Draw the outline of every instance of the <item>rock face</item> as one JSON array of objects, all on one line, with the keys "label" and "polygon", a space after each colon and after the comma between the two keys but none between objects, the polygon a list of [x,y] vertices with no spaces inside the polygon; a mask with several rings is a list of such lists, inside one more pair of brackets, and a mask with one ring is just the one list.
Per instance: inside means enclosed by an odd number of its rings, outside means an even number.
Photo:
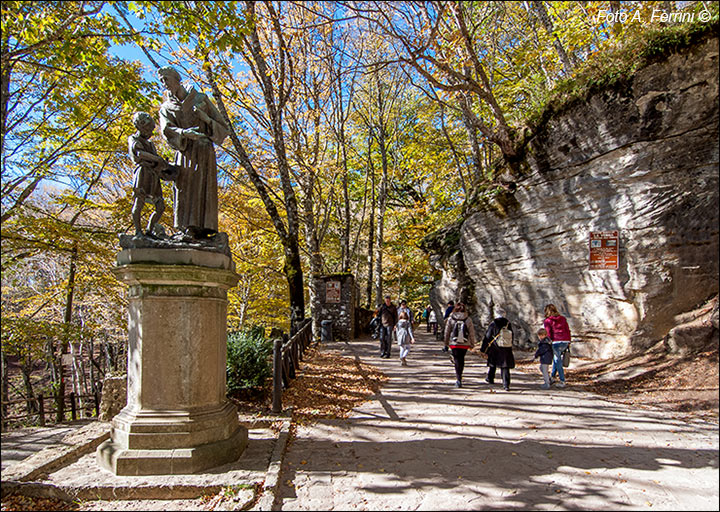
[{"label": "rock face", "polygon": [[[474,311],[476,326],[484,330],[496,306],[504,305],[509,317],[522,331],[520,343],[535,343],[535,330],[542,326],[544,305],[553,302],[568,319],[576,343],[573,347],[576,354],[605,358],[639,350],[662,339],[679,340],[682,333],[667,334],[677,325],[676,316],[693,310],[718,294],[718,39],[715,35],[638,71],[627,86],[597,93],[586,102],[578,102],[551,118],[528,143],[522,176],[512,176],[518,185],[515,194],[496,197],[493,204],[469,215],[459,227],[447,229],[458,237],[457,252],[431,255],[431,262],[444,273],[431,294],[435,306],[464,295]],[[615,270],[588,270],[590,231],[619,230],[619,268]],[[717,326],[711,336],[717,341]]]}]

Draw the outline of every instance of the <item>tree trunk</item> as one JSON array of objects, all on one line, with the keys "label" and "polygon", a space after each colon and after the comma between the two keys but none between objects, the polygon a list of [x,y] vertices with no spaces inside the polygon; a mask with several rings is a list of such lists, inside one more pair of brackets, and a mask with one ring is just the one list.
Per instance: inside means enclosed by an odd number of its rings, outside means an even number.
[{"label": "tree trunk", "polygon": [[371,200],[369,220],[367,261],[368,265],[367,298],[368,308],[373,309],[373,303],[372,299],[373,285],[374,259],[374,227],[376,207],[375,175],[371,151],[372,141],[372,137],[368,136],[368,171],[371,181],[370,192],[371,190]]},{"label": "tree trunk", "polygon": [[322,307],[320,300],[321,294],[318,286],[320,282],[316,277],[322,274],[322,261],[320,244],[317,234],[317,228],[313,209],[314,199],[314,194],[313,192],[315,184],[314,176],[311,170],[305,170],[305,176],[303,205],[305,220],[305,236],[307,249],[309,253],[310,270],[309,289],[309,295],[311,306],[311,316],[313,325],[312,330],[314,339],[319,340],[321,331],[321,321],[320,314]]},{"label": "tree trunk", "polygon": [[33,414],[37,412],[37,405],[31,378],[31,376],[33,367],[31,355],[27,355],[24,359],[20,367],[25,390],[26,408],[28,414]]},{"label": "tree trunk", "polygon": [[382,271],[384,236],[384,220],[387,202],[388,170],[386,136],[384,126],[379,126],[378,140],[381,157],[382,171],[378,197],[378,210],[375,243],[375,295],[376,299],[375,303],[378,307],[383,302],[383,282]]},{"label": "tree trunk", "polygon": [[350,270],[350,234],[351,224],[350,219],[351,215],[350,211],[350,202],[348,186],[348,171],[346,146],[343,126],[340,130],[341,138],[340,142],[342,150],[342,156],[343,172],[342,181],[344,210],[341,240],[341,254],[342,252],[341,262],[342,272],[346,272]]},{"label": "tree trunk", "polygon": [[297,239],[295,239],[295,243],[285,248],[285,255],[284,272],[287,278],[290,303],[291,329],[291,333],[295,333],[300,323],[304,318],[305,301],[304,296],[303,275],[301,267],[301,262]]},{"label": "tree trunk", "polygon": [[78,253],[77,243],[74,244],[70,257],[70,265],[66,295],[66,299],[64,315],[64,329],[63,338],[61,341],[60,354],[55,357],[58,382],[55,394],[55,398],[57,413],[57,421],[61,423],[64,419],[64,407],[65,381],[63,363],[63,355],[68,352],[68,345],[70,341],[70,325],[72,318],[72,312],[75,282],[75,277]]},{"label": "tree trunk", "polygon": [[463,123],[470,143],[472,168],[474,172],[474,178],[473,182],[478,183],[482,181],[483,177],[482,155],[481,154],[480,147],[477,135],[477,130],[473,124],[468,111],[470,107],[467,101],[463,101],[461,105]]},{"label": "tree trunk", "polygon": [[[281,110],[275,104],[271,88],[268,83],[260,83],[267,101],[271,102],[267,106],[272,126],[273,145],[276,153],[278,168],[280,172],[287,222],[286,226],[263,180],[257,172],[231,122],[221,93],[215,80],[211,66],[207,63],[205,74],[212,88],[218,108],[228,126],[230,138],[237,158],[259,195],[283,245],[285,258],[283,268],[287,280],[290,304],[291,332],[304,318],[305,302],[304,298],[303,279],[298,238],[299,225],[297,200],[292,186],[285,148]],[[252,49],[255,60],[264,64],[259,47]],[[257,41],[257,32],[253,36]],[[253,7],[250,1],[249,7]]]},{"label": "tree trunk", "polygon": [[[1,379],[2,379],[0,387],[0,408],[1,406],[0,414],[3,419],[7,416],[7,407],[6,403],[9,399],[9,363],[5,351],[0,346],[1,370]],[[2,427],[3,431],[5,426],[3,420]]]},{"label": "tree trunk", "polygon": [[569,76],[573,70],[573,66],[570,59],[557,35],[554,32],[554,27],[551,19],[542,1],[533,0],[533,5],[540,20],[553,41],[553,44],[560,59],[563,65],[565,75]]}]

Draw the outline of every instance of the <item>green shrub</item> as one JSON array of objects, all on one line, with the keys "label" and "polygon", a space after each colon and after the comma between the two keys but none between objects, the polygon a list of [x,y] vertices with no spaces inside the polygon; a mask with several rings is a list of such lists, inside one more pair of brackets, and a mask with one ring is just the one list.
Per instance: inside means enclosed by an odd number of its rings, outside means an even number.
[{"label": "green shrub", "polygon": [[252,388],[261,388],[264,384],[266,379],[272,375],[272,365],[271,358],[273,347],[272,341],[265,339],[263,326],[254,326],[245,330],[228,334],[227,346],[227,391],[228,395]]}]

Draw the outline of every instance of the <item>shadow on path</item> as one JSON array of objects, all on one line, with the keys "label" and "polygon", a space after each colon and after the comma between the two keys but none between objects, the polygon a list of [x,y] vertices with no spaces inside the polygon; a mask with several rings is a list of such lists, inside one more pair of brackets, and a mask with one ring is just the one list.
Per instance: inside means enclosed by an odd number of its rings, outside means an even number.
[{"label": "shadow on path", "polygon": [[450,358],[430,334],[417,333],[417,341],[408,359],[409,367],[400,366],[395,345],[392,359],[378,359],[377,341],[366,339],[328,346],[379,368],[390,378],[372,400],[356,408],[347,420],[326,420],[300,428],[285,457],[276,508],[286,510],[344,510],[423,509],[430,510],[536,508],[585,509],[629,509],[716,510],[718,493],[718,428],[710,423],[686,424],[663,413],[630,408],[572,388],[540,390],[541,375],[512,372],[511,392],[483,382],[487,370],[483,359],[468,354],[462,389],[454,388],[455,376]]}]

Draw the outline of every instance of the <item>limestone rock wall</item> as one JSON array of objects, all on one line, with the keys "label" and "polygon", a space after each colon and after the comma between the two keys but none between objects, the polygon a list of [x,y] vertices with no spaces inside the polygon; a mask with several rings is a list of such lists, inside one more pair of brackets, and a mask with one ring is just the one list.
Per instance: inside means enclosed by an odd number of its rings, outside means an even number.
[{"label": "limestone rock wall", "polygon": [[[638,71],[626,88],[603,91],[551,118],[527,145],[526,171],[521,178],[513,176],[518,186],[515,194],[497,198],[495,205],[469,215],[460,227],[457,251],[452,254],[434,254],[430,261],[444,273],[433,292],[436,303],[470,292],[476,327],[485,328],[495,306],[504,305],[511,320],[522,329],[522,340],[535,343],[534,331],[542,325],[544,306],[552,301],[568,318],[579,355],[607,357],[646,347],[669,335],[677,315],[693,310],[718,293],[718,40],[715,36]],[[620,236],[619,270],[588,271],[589,231],[619,230]]]}]

